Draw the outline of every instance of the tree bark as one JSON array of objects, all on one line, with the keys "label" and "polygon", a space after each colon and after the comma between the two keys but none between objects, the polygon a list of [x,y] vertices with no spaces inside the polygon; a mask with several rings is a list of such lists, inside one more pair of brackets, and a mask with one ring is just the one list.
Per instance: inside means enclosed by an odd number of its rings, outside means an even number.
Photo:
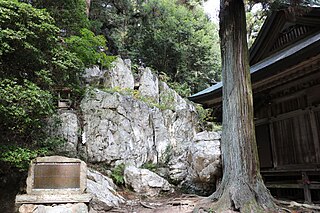
[{"label": "tree bark", "polygon": [[91,0],[86,0],[86,12],[88,18],[89,16],[90,8]]},{"label": "tree bark", "polygon": [[[223,92],[223,124],[221,148],[222,152],[223,170],[223,178],[221,183],[216,192],[209,197],[212,204],[208,206],[217,212],[228,210],[244,212],[271,212],[275,211],[276,207],[269,192],[264,185],[260,172],[257,147],[255,137],[255,128],[253,120],[253,109],[252,92],[250,76],[250,71],[248,55],[248,47],[246,39],[246,23],[245,10],[243,0],[220,0],[220,31],[222,66]],[[212,200],[217,201],[213,203]]]}]

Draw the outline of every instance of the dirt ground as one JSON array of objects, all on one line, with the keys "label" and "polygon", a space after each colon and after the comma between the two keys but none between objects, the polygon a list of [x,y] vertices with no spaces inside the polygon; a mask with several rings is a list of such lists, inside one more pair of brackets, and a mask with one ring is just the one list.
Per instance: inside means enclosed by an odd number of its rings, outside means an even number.
[{"label": "dirt ground", "polygon": [[157,197],[147,197],[135,194],[135,193],[125,191],[119,193],[128,201],[119,208],[112,209],[107,212],[118,213],[187,213],[192,212],[197,202],[201,197],[194,195],[189,195],[176,193],[170,194],[162,194]]},{"label": "dirt ground", "polygon": [[[119,208],[114,208],[107,212],[114,213],[192,213],[192,212],[198,201],[204,198],[196,195],[181,194],[177,193],[173,194],[164,194],[157,197],[152,198],[134,194],[134,193],[125,191],[120,194],[126,198],[127,202]],[[297,203],[293,201],[277,201],[279,206],[281,210],[279,213],[315,213],[320,212],[320,205],[313,205],[303,204]],[[230,210],[230,211],[223,213],[236,213]],[[208,213],[210,212],[205,211],[204,211],[198,213]],[[209,213],[215,213],[214,211]]]}]

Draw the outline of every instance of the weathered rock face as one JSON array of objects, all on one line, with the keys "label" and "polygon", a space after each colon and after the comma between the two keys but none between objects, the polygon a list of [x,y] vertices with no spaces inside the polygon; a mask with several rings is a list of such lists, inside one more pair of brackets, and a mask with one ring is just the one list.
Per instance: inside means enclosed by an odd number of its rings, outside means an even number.
[{"label": "weathered rock face", "polygon": [[132,74],[130,65],[129,60],[125,63],[122,59],[118,57],[112,64],[110,69],[105,72],[104,73],[104,86],[109,88],[113,88],[115,87],[133,89],[134,87],[134,78]]},{"label": "weathered rock face", "polygon": [[220,175],[220,168],[221,162],[220,155],[221,157],[220,144],[220,135],[215,132],[202,132],[197,134],[195,138],[195,143],[192,144],[188,153],[188,161],[191,166],[189,171],[191,171],[199,182],[209,182],[215,178]]},{"label": "weathered rock face", "polygon": [[93,195],[93,199],[90,202],[90,208],[94,209],[96,211],[107,211],[113,208],[113,207],[117,207],[121,204],[125,202],[124,198],[117,193],[116,190],[116,186],[111,179],[107,177],[96,171],[89,169],[87,175],[88,180],[87,181],[87,192],[91,193]]},{"label": "weathered rock face", "polygon": [[97,85],[103,82],[103,77],[105,73],[108,70],[100,70],[98,66],[94,66],[91,68],[87,68],[85,69],[84,78],[86,79],[86,83],[90,84],[91,85]]},{"label": "weathered rock face", "polygon": [[153,74],[149,68],[140,68],[141,73],[142,73],[139,83],[139,91],[144,97],[152,99],[155,103],[159,103],[159,82],[157,77]]},{"label": "weathered rock face", "polygon": [[221,162],[220,139],[220,134],[215,132],[200,132],[195,137],[195,143],[192,143],[189,150],[187,154],[187,162],[189,163],[188,172],[186,179],[185,185],[188,186],[189,190],[196,193],[205,195],[210,194],[215,190],[216,179],[221,177]]},{"label": "weathered rock face", "polygon": [[119,57],[111,64],[111,68],[107,70],[103,69],[99,69],[99,67],[95,66],[91,68],[87,68],[85,71],[84,78],[85,78],[87,83],[92,85],[96,85],[103,84],[105,87],[110,88],[118,87],[119,88],[126,88],[133,89],[134,87],[134,79],[131,70],[131,64],[130,60],[126,60],[124,61],[120,58]]},{"label": "weathered rock face", "polygon": [[85,138],[89,162],[105,162],[109,164],[113,163],[117,164],[124,163],[130,163],[134,165],[139,166],[147,162],[160,163],[164,163],[168,154],[174,150],[179,150],[179,152],[183,152],[182,148],[192,141],[196,127],[196,113],[193,107],[181,108],[177,111],[169,110],[160,110],[159,108],[150,106],[144,102],[135,99],[134,97],[122,95],[118,93],[110,93],[97,90],[93,90],[85,96],[81,104],[84,121],[84,126]]},{"label": "weathered rock face", "polygon": [[79,138],[80,128],[78,117],[74,111],[68,110],[60,110],[56,116],[52,118],[49,122],[50,125],[49,130],[50,131],[52,136],[64,138],[66,143],[60,145],[58,152],[63,152],[67,151],[69,156],[74,157],[78,155],[77,149],[79,141],[78,138]]},{"label": "weathered rock face", "polygon": [[91,91],[91,96],[86,96],[81,105],[84,117],[84,130],[86,138],[88,161],[93,162],[104,162],[108,164],[114,163],[118,164],[126,162],[130,162],[140,166],[145,162],[154,160],[153,157],[156,156],[152,148],[154,144],[153,137],[153,131],[150,125],[152,122],[150,117],[152,112],[145,103],[134,100],[132,97],[120,95],[118,92],[113,94],[104,92],[97,90]]},{"label": "weathered rock face", "polygon": [[[130,70],[130,61],[124,62],[118,58],[111,70],[100,71],[94,68],[87,73],[88,82],[92,79],[99,79],[99,84],[109,88],[117,88],[112,90],[89,89],[81,103],[83,129],[72,132],[81,132],[81,142],[75,142],[75,137],[69,137],[71,130],[65,131],[69,134],[63,134],[71,144],[79,144],[70,147],[70,151],[77,151],[78,155],[90,162],[115,166],[122,163],[139,167],[146,163],[155,163],[167,165],[166,173],[174,183],[189,183],[202,181],[211,185],[218,173],[220,162],[218,152],[209,150],[218,148],[219,140],[214,133],[206,133],[196,134],[198,122],[195,106],[181,97],[165,83],[158,80],[149,68],[139,68],[140,76],[137,77],[136,88],[139,92],[135,93],[134,89],[133,75]],[[71,115],[69,121],[65,121],[65,129],[71,128],[76,122]],[[105,92],[107,91],[119,91],[117,92]],[[140,98],[134,94],[140,94]]]},{"label": "weathered rock face", "polygon": [[133,166],[129,166],[125,168],[124,172],[124,176],[125,184],[131,188],[137,193],[141,193],[148,196],[154,196],[158,195],[161,191],[173,191],[173,189],[169,183],[168,181],[156,174],[146,169],[139,169]]}]

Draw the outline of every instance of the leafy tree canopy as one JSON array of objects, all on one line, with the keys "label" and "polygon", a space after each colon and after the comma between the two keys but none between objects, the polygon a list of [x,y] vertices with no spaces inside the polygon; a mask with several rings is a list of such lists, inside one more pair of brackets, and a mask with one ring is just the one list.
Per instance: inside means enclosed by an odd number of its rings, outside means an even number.
[{"label": "leafy tree canopy", "polygon": [[78,34],[82,28],[89,28],[89,21],[86,14],[86,4],[85,0],[56,0],[52,1],[44,0],[32,0],[32,5],[37,8],[45,8],[55,20],[57,25],[61,28],[62,35],[67,36]]},{"label": "leafy tree canopy", "polygon": [[82,61],[85,65],[87,67],[89,67],[93,65],[100,65],[105,68],[109,67],[111,63],[114,59],[114,57],[106,55],[105,50],[107,50],[105,37],[102,35],[95,36],[93,32],[85,28],[83,28],[80,32],[80,36],[72,36],[68,38],[65,40],[67,44],[69,49],[73,52],[77,54],[77,55]]},{"label": "leafy tree canopy", "polygon": [[181,1],[157,0],[145,1],[121,0],[117,1],[105,0],[92,1],[90,16],[97,32],[103,32],[106,36],[108,40],[110,51],[132,59],[137,63],[141,61],[148,66],[150,66],[159,72],[163,72],[169,77],[171,82],[187,83],[192,93],[205,88],[211,84],[213,80],[219,80],[220,74],[220,53],[217,29],[215,25],[209,21],[199,4],[198,1]]},{"label": "leafy tree canopy", "polygon": [[[54,111],[53,98],[53,89],[58,86],[69,86],[73,87],[79,85],[79,76],[84,67],[82,62],[75,54],[67,50],[65,45],[59,36],[60,29],[55,25],[54,19],[44,9],[36,9],[29,4],[20,2],[17,0],[0,0],[0,111],[0,131],[1,129],[0,140],[3,145],[17,145],[18,149],[6,149],[2,147],[1,149],[10,151],[10,156],[14,156],[22,150],[30,150],[25,152],[26,158],[20,159],[22,161],[35,153],[32,149],[38,147],[37,142],[44,140],[46,136],[43,131],[44,119]],[[0,157],[0,160],[8,162],[13,158],[3,152]],[[31,149],[25,149],[20,147],[29,147]]]},{"label": "leafy tree canopy", "polygon": [[78,72],[83,68],[83,64],[75,55],[64,48],[61,43],[58,36],[59,32],[59,28],[55,26],[54,21],[48,13],[44,10],[36,9],[28,4],[16,1],[0,0],[0,21],[1,25],[0,40],[0,70],[1,78],[17,78],[18,81],[22,82],[21,79],[27,79],[35,83],[43,88],[47,88],[53,84],[63,83],[66,84],[64,80],[68,80],[70,84],[77,81]]}]

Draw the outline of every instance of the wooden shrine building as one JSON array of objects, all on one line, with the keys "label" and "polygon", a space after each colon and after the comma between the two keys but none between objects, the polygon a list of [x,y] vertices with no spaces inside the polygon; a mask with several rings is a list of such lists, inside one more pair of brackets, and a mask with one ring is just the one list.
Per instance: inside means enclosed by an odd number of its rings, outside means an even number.
[{"label": "wooden shrine building", "polygon": [[[320,202],[320,8],[309,8],[303,15],[295,16],[284,10],[275,12],[267,18],[256,40],[250,50],[250,68],[253,92],[256,133],[260,162],[261,172],[264,178],[266,185],[274,196],[285,197],[290,199],[303,200],[310,202]],[[190,97],[192,101],[202,104],[206,107],[213,107],[216,117],[221,119],[222,109],[222,84],[218,83]]]}]

